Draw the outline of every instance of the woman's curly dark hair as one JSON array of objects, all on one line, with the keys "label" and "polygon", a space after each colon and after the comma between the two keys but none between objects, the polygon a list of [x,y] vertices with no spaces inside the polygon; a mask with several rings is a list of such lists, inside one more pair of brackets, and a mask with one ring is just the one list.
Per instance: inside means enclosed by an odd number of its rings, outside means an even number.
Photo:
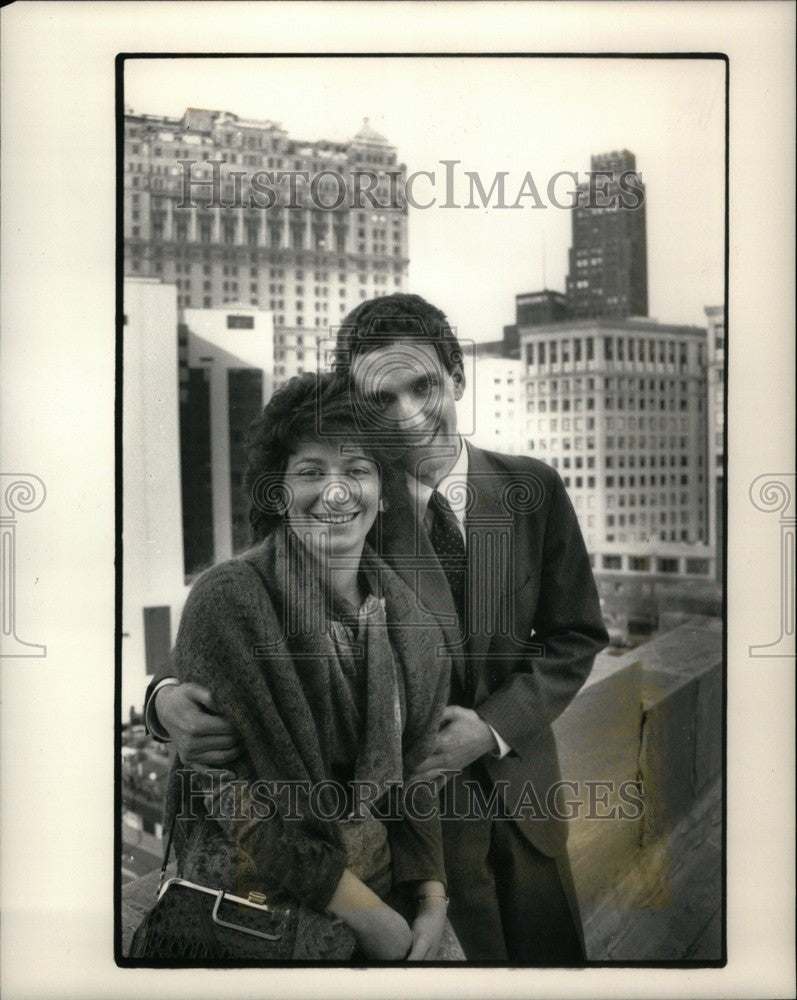
[{"label": "woman's curly dark hair", "polygon": [[284,478],[288,460],[302,441],[338,441],[357,444],[379,467],[382,478],[383,495],[386,491],[385,476],[393,476],[389,471],[390,463],[358,427],[352,404],[352,388],[348,378],[338,373],[320,374],[310,372],[294,377],[274,393],[260,417],[250,426],[247,444],[248,465],[244,482],[250,505],[249,516],[253,543],[261,541],[282,522],[286,505],[287,489]]}]

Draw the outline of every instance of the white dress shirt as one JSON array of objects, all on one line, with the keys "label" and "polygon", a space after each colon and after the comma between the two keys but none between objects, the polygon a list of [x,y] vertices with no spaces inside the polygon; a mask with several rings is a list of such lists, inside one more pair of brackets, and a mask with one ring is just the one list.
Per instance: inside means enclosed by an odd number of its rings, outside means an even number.
[{"label": "white dress shirt", "polygon": [[[407,483],[418,521],[423,522],[431,535],[433,514],[428,503],[435,489],[445,496],[455,516],[464,541],[467,545],[467,534],[465,525],[467,501],[468,453],[465,443],[460,436],[460,447],[459,454],[451,470],[433,487],[407,474]],[[503,757],[512,749],[495,729],[488,724],[497,744],[496,756]]]}]

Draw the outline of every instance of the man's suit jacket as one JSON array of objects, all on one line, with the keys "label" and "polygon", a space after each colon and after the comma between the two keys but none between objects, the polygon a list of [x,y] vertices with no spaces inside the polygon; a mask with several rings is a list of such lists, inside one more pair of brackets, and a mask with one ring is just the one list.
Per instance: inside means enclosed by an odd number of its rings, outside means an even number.
[{"label": "man's suit jacket", "polygon": [[390,509],[391,527],[384,536],[384,556],[417,593],[422,604],[437,615],[447,636],[460,692],[454,699],[471,707],[502,736],[514,751],[502,759],[488,755],[482,759],[493,782],[505,782],[505,803],[511,812],[525,793],[529,807],[518,822],[523,833],[537,849],[552,857],[565,846],[567,824],[551,815],[545,798],[561,777],[551,725],[571,701],[590,673],[596,655],[608,642],[592,571],[577,518],[557,471],[534,458],[496,454],[468,445],[469,455],[466,525],[468,560],[470,633],[464,642],[459,631],[450,589],[432,548],[428,533],[412,512],[394,504]]},{"label": "man's suit jacket", "polygon": [[[416,592],[422,605],[437,616],[445,632],[456,678],[455,701],[469,705],[504,738],[514,752],[501,759],[487,755],[483,760],[493,782],[506,782],[505,804],[512,811],[530,786],[542,809],[530,808],[518,826],[537,849],[553,857],[565,846],[567,825],[550,814],[544,799],[561,776],[551,725],[571,701],[588,676],[596,655],[608,642],[591,568],[577,518],[557,471],[530,457],[500,455],[469,446],[467,529],[471,634],[463,643],[449,587],[424,526],[418,522],[408,496],[389,497],[381,550],[385,558]],[[147,698],[158,681],[174,672],[167,662],[149,686]]]}]

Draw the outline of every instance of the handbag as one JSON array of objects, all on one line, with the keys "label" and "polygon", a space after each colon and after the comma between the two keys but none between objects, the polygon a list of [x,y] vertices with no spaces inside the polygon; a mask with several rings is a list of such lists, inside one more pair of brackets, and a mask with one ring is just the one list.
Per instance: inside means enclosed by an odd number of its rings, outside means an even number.
[{"label": "handbag", "polygon": [[170,960],[192,963],[250,961],[347,961],[357,947],[353,931],[343,921],[300,904],[287,908],[269,906],[264,894],[253,892],[246,899],[221,889],[206,887],[179,877],[165,879],[174,829],[174,818],[169,830],[155,903],[134,932],[128,957],[141,959]]}]

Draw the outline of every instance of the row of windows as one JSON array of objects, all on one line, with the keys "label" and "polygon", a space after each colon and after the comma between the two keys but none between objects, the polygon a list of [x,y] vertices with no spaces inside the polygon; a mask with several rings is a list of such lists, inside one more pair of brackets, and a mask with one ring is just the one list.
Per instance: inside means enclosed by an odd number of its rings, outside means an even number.
[{"label": "row of windows", "polygon": [[[547,400],[541,399],[537,402],[530,400],[527,404],[527,413],[536,413],[579,412],[582,408],[582,398],[573,399],[565,398]],[[604,401],[604,408],[608,411],[636,410],[643,413],[647,409],[656,410],[655,405],[648,406],[644,397],[605,396]],[[685,412],[689,410],[690,399],[683,397],[678,400],[674,398],[659,400],[658,412]],[[595,397],[586,397],[586,410],[595,410]],[[701,396],[696,398],[698,412],[703,413],[703,400]]]},{"label": "row of windows", "polygon": [[[264,147],[263,153],[240,153],[232,152],[229,146],[215,143],[211,146],[203,145],[192,145],[184,147],[169,142],[164,146],[150,146],[137,142],[128,142],[127,155],[151,158],[165,158],[168,164],[180,159],[201,160],[205,161],[223,158],[229,164],[234,165],[240,163],[244,165],[264,169],[307,171],[313,173],[318,173],[324,170],[340,170],[340,163],[334,158],[315,160],[305,158],[290,160],[277,155],[267,155],[279,151],[275,146]],[[359,152],[349,156],[350,162],[360,164],[364,163],[374,166],[386,166],[396,164],[396,154],[379,155],[370,152],[365,155]],[[320,186],[338,190],[334,184],[325,184]],[[143,165],[138,163],[139,168]]]},{"label": "row of windows", "polygon": [[[657,536],[660,541],[687,542],[699,540],[691,537],[688,529],[684,529],[679,532],[674,529],[669,531],[665,530],[655,532],[649,527],[638,533],[622,531],[616,533],[612,532],[606,534],[606,542],[611,543],[618,541],[622,543],[637,541],[649,541]],[[671,571],[677,573],[677,560],[673,560],[676,564],[676,568]]]},{"label": "row of windows", "polygon": [[[225,223],[220,230],[219,237],[215,237],[213,221],[200,216],[193,240],[205,244],[247,245],[251,249],[268,246],[272,249],[282,249],[286,247],[286,237],[288,248],[321,251],[329,250],[336,253],[346,253],[346,233],[336,229],[334,236],[334,246],[330,244],[326,233],[313,231],[308,242],[305,226],[292,224],[288,227],[273,222],[264,237],[258,225],[247,225],[243,243],[238,243],[234,225]],[[370,248],[370,253],[376,256],[402,256],[401,242],[396,241],[389,250],[387,244],[374,242]],[[174,224],[173,238],[176,243],[183,244],[189,242],[189,228],[186,222],[179,221]],[[165,237],[165,224],[161,221],[153,221],[151,228],[151,238],[155,241],[163,241]],[[133,223],[130,230],[132,238],[142,238],[141,226]],[[367,245],[361,241],[353,252],[364,255],[369,253]]]},{"label": "row of windows", "polygon": [[[655,568],[656,573],[679,573],[679,562],[678,558],[640,556],[628,556],[628,568],[633,571],[648,572]],[[685,561],[685,573],[697,575],[709,573],[709,560],[688,557]],[[622,569],[622,555],[605,555],[601,559],[602,568],[612,570]],[[682,533],[682,540],[688,540],[683,536],[687,533]]]},{"label": "row of windows", "polygon": [[[584,457],[580,456],[576,456],[572,458],[569,456],[564,456],[561,461],[562,463],[562,468],[567,469],[571,468],[571,460],[574,468],[579,469],[583,467]],[[586,456],[586,467],[592,470],[595,466],[595,456]],[[559,457],[553,457],[550,462],[554,468],[559,468]],[[529,443],[533,446],[533,442]]]},{"label": "row of windows", "polygon": [[[598,360],[613,361],[632,361],[676,365],[683,370],[688,366],[689,341],[660,340],[638,336],[606,336],[598,339],[597,346],[594,337],[590,337],[529,342],[526,346],[526,362],[528,366],[587,361]],[[697,344],[697,363],[702,366],[705,361],[704,344]]]},{"label": "row of windows", "polygon": [[[192,266],[199,269],[199,263],[185,264],[180,261],[175,263],[174,269],[176,274],[191,274]],[[222,274],[226,276],[239,277],[239,265],[229,265],[225,264],[222,268]],[[312,292],[317,296],[326,296],[330,293],[328,287],[315,285]],[[273,294],[283,293],[286,287],[283,283],[269,285],[269,291]],[[284,268],[269,268],[269,274],[271,278],[284,277]],[[261,270],[256,267],[249,267],[249,274],[251,278],[258,278]],[[328,272],[315,272],[315,280],[328,280]],[[210,264],[204,263],[202,267],[203,274],[211,275],[213,269]],[[296,281],[300,282],[304,280],[304,272],[298,270],[294,276]],[[298,295],[304,294],[303,284],[297,284],[294,292]],[[155,265],[163,265],[162,257],[156,256],[152,259]],[[359,279],[362,284],[368,280],[366,275],[360,274]],[[339,275],[340,281],[345,283],[347,276],[344,272]],[[346,288],[341,286],[340,291],[341,297],[346,294]],[[265,279],[265,268],[262,275]]]},{"label": "row of windows", "polygon": [[[675,431],[679,428],[679,418],[673,417],[646,418],[642,417],[619,418],[609,417],[604,420],[605,430],[640,431],[646,430]],[[549,431],[555,433],[561,428],[562,431],[581,430],[583,418],[579,417],[571,418],[540,417],[528,421],[530,427],[536,426],[542,432]],[[689,418],[681,417],[680,422],[680,431],[687,431],[689,426]],[[587,417],[587,429],[594,427],[594,418]],[[688,438],[681,436],[679,440],[682,447],[687,447]],[[629,443],[637,439],[633,436],[628,436]],[[607,444],[615,439],[607,436]],[[616,440],[625,442],[625,435]],[[671,436],[671,446],[674,446],[675,439]]]},{"label": "row of windows", "polygon": [[[549,401],[541,400],[537,403],[533,401],[529,401],[527,405],[527,409],[529,413],[540,412],[538,413],[555,412],[559,412],[559,399],[553,399]],[[561,412],[578,411],[582,409],[582,399],[577,397],[574,401],[569,398],[565,398],[561,400]],[[595,398],[591,396],[586,398],[586,410],[595,410]]]},{"label": "row of windows", "polygon": [[690,515],[688,511],[683,510],[679,512],[673,511],[668,512],[660,511],[657,519],[654,512],[644,512],[624,514],[615,515],[609,514],[606,518],[606,527],[620,526],[651,523],[666,524],[688,524],[690,520]]},{"label": "row of windows", "polygon": [[[637,486],[655,488],[657,483],[662,486],[666,485],[667,479],[665,474],[644,474],[639,476],[631,475],[627,477],[623,475],[619,476],[609,475],[604,478],[605,489],[623,488],[627,486],[633,488]],[[683,504],[688,503],[688,494],[681,492],[679,501]],[[677,502],[677,493],[670,493],[670,501],[673,505]],[[666,502],[665,494],[661,494],[662,503]]]},{"label": "row of windows", "polygon": [[[606,395],[604,399],[604,409],[609,410],[637,410],[641,412],[647,410],[656,410],[655,400],[631,396],[627,397]],[[659,398],[658,403],[658,411],[676,411],[676,407],[679,412],[688,411],[690,398],[694,401],[694,397],[677,399],[671,396],[669,399]],[[699,412],[703,412],[703,397],[697,397],[697,408]]]},{"label": "row of windows", "polygon": [[[259,259],[256,253],[247,253],[243,247],[235,250],[218,247],[211,248],[191,245],[187,246],[176,245],[173,249],[176,271],[184,268],[188,274],[191,266],[197,266],[200,260],[204,261],[205,273],[210,274],[210,261],[226,261],[231,264],[235,262],[242,263],[248,260],[252,265]],[[391,272],[391,266],[385,261],[375,260],[370,263],[368,272],[359,272],[361,284],[365,273]],[[145,252],[147,245],[133,242],[129,248],[130,257],[137,258]],[[270,267],[269,272],[271,277],[285,277],[285,267]],[[393,275],[400,276],[404,271],[404,266],[397,263],[392,266]],[[328,272],[314,272],[316,280],[328,280]],[[304,280],[304,271],[298,268],[294,275],[297,281]],[[343,282],[354,275],[340,271],[338,278]],[[155,254],[157,259],[163,259],[156,247]]]},{"label": "row of windows", "polygon": [[[558,443],[556,439],[548,440],[543,440],[536,441],[536,450],[541,451],[548,451],[550,443],[550,450],[555,451],[558,449]],[[590,436],[586,438],[586,448],[589,450],[594,450],[596,446],[594,437]],[[575,444],[576,450],[583,450],[584,444],[584,438],[575,438]],[[571,450],[571,439],[563,439],[562,446],[564,450]],[[535,451],[535,443],[532,439],[530,442],[530,449]]]},{"label": "row of windows", "polygon": [[579,432],[586,428],[588,431],[594,429],[595,421],[594,417],[587,417],[586,421],[581,417],[576,417],[572,419],[568,417],[560,420],[557,418],[540,418],[535,421],[530,419],[528,422],[530,428],[536,425],[541,433],[549,432],[555,434],[560,430],[559,424],[561,424],[561,431],[566,432],[574,431]]},{"label": "row of windows", "polygon": [[532,394],[538,390],[541,395],[548,394],[549,390],[551,394],[575,392],[581,393],[585,385],[588,392],[594,391],[596,387],[600,390],[604,381],[600,378],[589,377],[585,380],[579,377],[572,379],[543,379],[535,380],[531,378],[527,384]]},{"label": "row of windows", "polygon": [[[634,434],[627,437],[621,435],[616,438],[612,435],[607,435],[605,439],[605,449],[608,451],[618,449],[623,451],[627,448],[634,449],[638,447],[641,449],[648,447],[648,439],[640,436],[638,446],[637,443],[637,438]],[[676,441],[679,448],[682,450],[688,449],[688,439],[684,437],[669,436],[669,447],[672,449],[676,447]],[[665,447],[665,438],[658,437],[659,447]],[[651,447],[655,448],[657,439],[651,436],[650,443]],[[686,457],[682,455],[682,459]]]},{"label": "row of windows", "polygon": [[[678,507],[678,493],[669,493],[670,501],[666,492],[661,493],[648,496],[644,493],[637,496],[633,494],[607,494],[606,503],[608,508],[621,507],[653,507],[657,506]],[[681,494],[681,501],[680,506],[689,506],[688,494]]]}]

